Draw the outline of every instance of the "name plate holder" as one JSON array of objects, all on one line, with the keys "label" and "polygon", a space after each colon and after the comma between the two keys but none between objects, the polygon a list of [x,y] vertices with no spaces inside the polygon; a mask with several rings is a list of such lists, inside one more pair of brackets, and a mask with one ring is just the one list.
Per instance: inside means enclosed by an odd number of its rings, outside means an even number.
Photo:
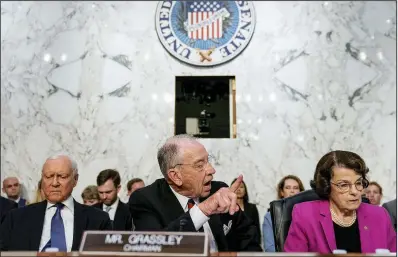
[{"label": "name plate holder", "polygon": [[80,255],[103,256],[187,256],[209,256],[209,246],[208,237],[205,233],[197,232],[158,232],[152,231],[148,232],[134,231],[85,231],[82,238],[79,251]]}]

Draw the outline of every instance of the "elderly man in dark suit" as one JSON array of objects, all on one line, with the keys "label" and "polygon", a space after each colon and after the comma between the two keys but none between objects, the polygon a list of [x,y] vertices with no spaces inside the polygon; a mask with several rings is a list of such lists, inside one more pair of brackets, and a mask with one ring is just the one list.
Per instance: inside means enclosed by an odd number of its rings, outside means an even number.
[{"label": "elderly man in dark suit", "polygon": [[211,164],[211,160],[207,151],[196,139],[187,135],[179,135],[169,139],[158,151],[158,162],[164,178],[156,180],[153,184],[132,193],[129,200],[130,209],[136,230],[141,231],[179,231],[190,232],[203,231],[209,236],[210,252],[221,251],[262,251],[255,226],[252,222],[237,205],[237,197],[235,193],[243,179],[241,175],[229,189],[225,183],[212,181],[215,170]]},{"label": "elderly man in dark suit", "polygon": [[382,206],[387,210],[390,215],[392,223],[396,232],[397,228],[397,199],[395,199],[393,200],[383,204]]},{"label": "elderly man in dark suit", "polygon": [[0,224],[1,224],[5,216],[9,211],[13,209],[18,208],[18,204],[15,202],[8,199],[4,197],[0,196]]},{"label": "elderly man in dark suit", "polygon": [[95,208],[77,203],[73,198],[71,194],[78,181],[78,172],[76,163],[70,158],[64,155],[57,155],[46,160],[42,169],[42,189],[46,197],[46,201],[33,204],[9,212],[1,226],[0,231],[1,251],[45,251],[48,247],[57,248],[63,252],[78,250],[83,232],[86,230],[106,230],[111,229],[111,225],[109,217],[106,213]]}]

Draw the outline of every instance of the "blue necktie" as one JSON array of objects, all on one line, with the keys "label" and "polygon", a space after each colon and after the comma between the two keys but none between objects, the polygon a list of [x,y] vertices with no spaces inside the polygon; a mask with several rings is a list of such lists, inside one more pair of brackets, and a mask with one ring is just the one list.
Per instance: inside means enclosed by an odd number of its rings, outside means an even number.
[{"label": "blue necktie", "polygon": [[67,251],[65,235],[65,230],[63,220],[61,215],[61,211],[64,206],[65,205],[61,203],[57,203],[55,206],[57,207],[56,212],[53,217],[52,219],[51,226],[51,240],[50,238],[51,243],[51,247],[53,247],[58,248],[60,252],[65,252]]}]

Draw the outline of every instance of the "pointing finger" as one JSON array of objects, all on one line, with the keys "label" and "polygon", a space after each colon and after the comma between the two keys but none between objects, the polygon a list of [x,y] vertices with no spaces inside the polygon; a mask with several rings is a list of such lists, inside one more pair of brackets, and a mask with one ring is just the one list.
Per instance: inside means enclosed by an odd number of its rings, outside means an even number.
[{"label": "pointing finger", "polygon": [[240,186],[243,180],[243,175],[239,175],[239,176],[233,184],[231,185],[230,190],[230,191],[234,192],[238,191],[237,190]]}]

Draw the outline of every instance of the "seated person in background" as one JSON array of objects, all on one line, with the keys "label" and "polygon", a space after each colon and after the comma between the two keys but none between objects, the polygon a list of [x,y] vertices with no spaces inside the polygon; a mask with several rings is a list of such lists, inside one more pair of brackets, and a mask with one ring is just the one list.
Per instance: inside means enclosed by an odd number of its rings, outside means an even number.
[{"label": "seated person in background", "polygon": [[1,224],[4,218],[9,211],[13,209],[18,208],[18,204],[15,202],[1,196],[0,197],[0,224]]},{"label": "seated person in background", "polygon": [[14,210],[8,213],[0,227],[0,233],[1,251],[43,251],[48,247],[57,248],[62,252],[71,251],[78,251],[82,236],[84,230],[111,230],[111,225],[109,216],[101,210],[80,204],[74,200],[71,194],[78,180],[78,173],[77,164],[67,156],[63,155],[57,155],[47,159],[42,168],[42,188],[47,200]]},{"label": "seated person in background", "polygon": [[120,181],[121,183],[121,179],[118,171],[111,169],[108,169],[101,171],[97,177],[97,181],[98,191],[101,201],[101,202],[92,206],[99,208],[108,213],[113,225],[113,230],[128,231],[132,230],[132,218],[129,210],[128,205],[120,201],[118,194],[121,188]]},{"label": "seated person in background", "polygon": [[128,180],[127,187],[127,195],[130,196],[132,192],[133,192],[138,189],[145,187],[145,184],[143,180],[139,178],[134,178],[129,181]]},{"label": "seated person in background", "polygon": [[393,200],[383,204],[383,207],[387,210],[390,215],[392,223],[396,232],[397,228],[397,199],[395,199]]},{"label": "seated person in background", "polygon": [[366,189],[364,189],[362,195],[362,201],[363,203],[367,203],[370,204],[370,202],[366,195],[367,195]]},{"label": "seated person in background", "polygon": [[[257,235],[258,237],[257,239],[260,243],[261,239],[261,233],[259,219],[259,215],[258,210],[255,204],[249,203],[249,199],[248,194],[247,187],[244,181],[242,181],[239,187],[236,192],[237,199],[237,203],[242,211],[251,219],[256,227],[257,231]],[[231,186],[235,183],[237,179],[234,179],[231,184]]]},{"label": "seated person in background", "polygon": [[383,196],[382,189],[382,188],[377,182],[373,181],[371,183],[370,181],[368,188],[366,188],[366,196],[369,200],[370,204],[376,205],[380,206],[382,197]]},{"label": "seated person in background", "polygon": [[36,190],[35,197],[35,203],[37,203],[45,200],[45,196],[43,191],[41,187],[41,184],[42,180],[40,179],[38,183],[38,186]]},{"label": "seated person in background", "polygon": [[88,185],[83,191],[81,195],[81,196],[83,200],[83,204],[86,205],[91,206],[100,202],[100,199],[97,187],[96,185]]},{"label": "seated person in background", "polygon": [[361,202],[362,191],[367,187],[368,183],[366,176],[369,170],[361,157],[354,153],[346,151],[332,151],[321,158],[317,165],[313,180],[310,184],[322,200],[299,203],[294,206],[292,214],[292,221],[284,247],[285,252],[307,252],[330,253],[337,249],[358,253],[375,253],[376,249],[386,249],[396,253],[396,235],[387,211],[383,208]]},{"label": "seated person in background", "polygon": [[21,197],[21,186],[18,179],[15,177],[8,177],[3,180],[3,185],[2,192],[6,194],[8,199],[15,201],[18,205],[18,207],[23,207],[29,204],[26,199],[22,198]]},{"label": "seated person in background", "polygon": [[193,137],[186,135],[178,135],[168,139],[164,145],[158,150],[158,162],[164,178],[157,180],[152,184],[132,193],[130,197],[129,204],[136,230],[141,231],[180,231],[189,232],[204,231],[209,237],[210,251],[262,251],[258,237],[256,228],[253,223],[242,211],[237,204],[237,198],[235,193],[242,180],[242,176],[229,188],[225,183],[212,181],[215,171],[211,163],[211,158],[205,148]]},{"label": "seated person in background", "polygon": [[[294,195],[305,190],[302,182],[297,176],[291,175],[287,175],[280,180],[276,188],[277,192],[277,199],[281,199],[289,197]],[[271,215],[269,210],[264,217],[263,226],[263,234],[264,252],[275,252],[274,234]]]}]

